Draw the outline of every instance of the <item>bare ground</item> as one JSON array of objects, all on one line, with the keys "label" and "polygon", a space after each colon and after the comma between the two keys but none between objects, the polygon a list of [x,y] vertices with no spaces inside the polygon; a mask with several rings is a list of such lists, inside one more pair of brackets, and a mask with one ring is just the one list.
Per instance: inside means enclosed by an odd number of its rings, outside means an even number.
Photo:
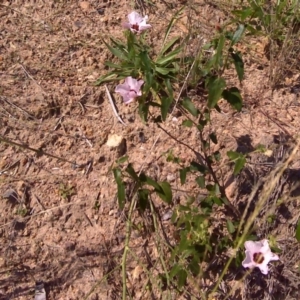
[{"label": "bare ground", "polygon": [[[127,126],[118,123],[114,117],[103,86],[97,88],[93,85],[97,78],[106,72],[102,63],[110,57],[101,39],[111,35],[122,37],[120,24],[133,7],[128,1],[111,2],[43,1],[5,1],[0,7],[1,40],[0,51],[0,129],[2,137],[37,150],[36,152],[6,143],[0,144],[0,190],[2,197],[0,207],[1,221],[0,226],[0,299],[33,299],[35,281],[41,280],[45,282],[48,299],[121,299],[120,261],[124,245],[126,216],[118,209],[115,184],[111,168],[116,159],[124,154],[128,155],[136,170],[144,170],[156,179],[169,181],[176,192],[174,198],[180,202],[187,193],[197,192],[195,182],[189,181],[183,188],[180,184],[176,166],[166,161],[165,153],[172,150],[185,164],[195,158],[194,152],[170,137],[169,133],[195,150],[200,150],[197,133],[181,126],[184,117],[178,113],[160,126],[152,122],[146,125],[141,122],[137,113],[137,104],[126,106],[117,98],[119,113]],[[236,113],[225,103],[220,104],[223,113],[215,113],[212,127],[219,137],[219,143],[215,147],[225,154],[227,150],[236,150],[247,153],[260,144],[271,150],[271,156],[288,143],[287,138],[298,135],[300,109],[298,96],[291,89],[298,79],[293,75],[286,79],[282,88],[272,93],[268,81],[268,60],[264,54],[264,41],[257,41],[256,45],[249,45],[254,54],[246,59],[246,76],[242,89],[245,107],[241,113]],[[282,250],[281,265],[280,275],[268,281],[268,288],[256,296],[249,291],[257,282],[251,277],[245,287],[239,288],[235,299],[270,299],[265,295],[274,293],[272,282],[285,284],[285,289],[277,299],[299,299],[298,288],[299,257],[287,249],[299,247],[289,236],[299,217],[299,199],[296,194],[288,208],[291,215],[287,217],[282,213],[282,223],[266,232],[275,235]],[[269,171],[267,166],[263,171],[259,162],[265,163],[270,158],[262,154],[257,157],[253,154],[247,165],[251,171],[252,176],[242,175],[239,179],[233,178],[225,160],[221,166],[227,194],[230,200],[237,205],[246,200],[254,184],[252,175],[265,176]],[[155,5],[146,7],[150,22],[154,26],[149,36],[154,46],[158,46],[161,39],[160,34],[180,4],[168,4],[159,0]],[[164,299],[163,295],[147,289],[147,277],[134,257],[130,257],[128,265],[129,287],[135,299]],[[150,257],[153,263],[160,257],[154,245],[154,238],[139,230],[133,230],[134,239],[130,244],[137,257],[145,262]],[[214,6],[200,2],[196,6],[198,12],[203,12],[198,21],[201,26],[200,33],[204,35],[226,16]],[[106,146],[107,137],[115,132],[126,140],[126,149],[113,149]],[[187,22],[189,16],[183,15],[176,28],[183,35],[188,31]],[[157,209],[163,215],[169,208],[157,200]],[[201,106],[204,100],[196,92],[194,99]],[[172,233],[172,224],[164,222],[168,234]],[[299,167],[296,159],[290,169],[296,171]],[[191,288],[189,292],[197,298],[196,291]],[[159,271],[154,268],[152,272],[154,277]],[[138,225],[140,217],[136,214],[135,219]],[[234,77],[228,74],[228,81]]]}]

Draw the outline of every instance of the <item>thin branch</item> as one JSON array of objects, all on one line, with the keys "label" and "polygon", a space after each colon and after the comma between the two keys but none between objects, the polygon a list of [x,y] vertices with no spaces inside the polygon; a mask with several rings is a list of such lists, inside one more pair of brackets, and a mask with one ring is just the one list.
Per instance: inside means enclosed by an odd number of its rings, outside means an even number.
[{"label": "thin branch", "polygon": [[118,114],[113,101],[109,91],[106,85],[105,86],[106,92],[110,103],[114,113],[116,117],[119,121],[120,122],[125,126],[126,126],[126,125]]}]

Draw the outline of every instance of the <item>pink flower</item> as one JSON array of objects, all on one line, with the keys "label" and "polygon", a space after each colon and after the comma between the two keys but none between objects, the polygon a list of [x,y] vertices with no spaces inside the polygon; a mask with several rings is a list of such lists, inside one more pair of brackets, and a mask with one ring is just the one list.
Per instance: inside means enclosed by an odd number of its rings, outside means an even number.
[{"label": "pink flower", "polygon": [[263,274],[268,274],[268,263],[271,261],[275,260],[279,260],[279,258],[276,254],[272,253],[270,248],[269,245],[268,240],[263,240],[255,242],[251,241],[246,241],[244,245],[246,249],[245,251],[246,257],[242,263],[243,267],[248,268],[253,268],[258,267]]},{"label": "pink flower", "polygon": [[143,17],[139,14],[137,12],[133,11],[128,16],[129,23],[125,23],[124,22],[123,27],[129,29],[134,33],[139,33],[152,27],[150,26],[152,25],[146,24],[148,18],[147,14],[145,17]]},{"label": "pink flower", "polygon": [[127,104],[131,102],[137,97],[142,95],[141,88],[144,82],[143,80],[137,80],[133,78],[131,76],[126,78],[124,83],[122,84],[117,85],[115,89],[115,92],[120,94],[123,98],[123,101]]}]

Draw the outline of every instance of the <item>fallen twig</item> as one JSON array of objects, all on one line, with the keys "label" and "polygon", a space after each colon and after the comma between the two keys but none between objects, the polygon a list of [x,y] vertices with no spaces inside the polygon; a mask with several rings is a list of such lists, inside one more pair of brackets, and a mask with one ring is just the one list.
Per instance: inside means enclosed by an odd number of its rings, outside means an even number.
[{"label": "fallen twig", "polygon": [[106,85],[105,86],[106,92],[110,103],[114,113],[118,120],[125,126],[126,126],[126,125],[118,114],[113,101],[109,91]]}]

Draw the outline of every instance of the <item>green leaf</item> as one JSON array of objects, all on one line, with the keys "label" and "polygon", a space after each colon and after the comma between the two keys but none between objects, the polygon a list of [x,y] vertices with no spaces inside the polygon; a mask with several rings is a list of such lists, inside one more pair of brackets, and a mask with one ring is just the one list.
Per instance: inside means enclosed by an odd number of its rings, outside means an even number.
[{"label": "green leaf", "polygon": [[231,106],[237,110],[237,111],[241,111],[243,104],[242,98],[240,93],[239,89],[235,87],[231,87],[230,89],[227,89],[223,91],[222,96],[227,102],[231,104]]},{"label": "green leaf", "polygon": [[138,192],[138,202],[139,206],[143,212],[144,210],[145,212],[146,207],[147,208],[149,204],[149,195],[150,191],[147,189],[139,189]]},{"label": "green leaf", "polygon": [[241,10],[233,10],[232,13],[233,14],[240,18],[240,21],[243,21],[252,14],[253,14],[253,9],[251,7],[247,7]]},{"label": "green leaf", "polygon": [[242,59],[242,57],[240,52],[233,52],[232,50],[231,54],[231,58],[232,57],[235,68],[240,82],[243,80],[244,76],[244,63]]},{"label": "green leaf", "polygon": [[169,97],[173,100],[174,100],[173,94],[173,90],[170,79],[168,78],[164,80],[164,83],[167,89],[166,91]]},{"label": "green leaf", "polygon": [[200,173],[205,174],[207,170],[206,166],[202,165],[201,165],[198,163],[194,161],[191,162],[190,170],[199,171]]},{"label": "green leaf", "polygon": [[174,70],[174,67],[173,69],[169,68],[166,68],[155,66],[155,71],[161,74],[161,75],[165,75],[169,74],[171,70]]},{"label": "green leaf", "polygon": [[184,120],[182,123],[183,126],[191,128],[193,126],[193,122],[190,120]]},{"label": "green leaf", "polygon": [[211,108],[215,107],[221,97],[223,91],[226,86],[226,83],[224,79],[220,77],[211,77],[208,82],[207,86],[208,90],[208,107]]},{"label": "green leaf", "polygon": [[151,178],[142,173],[139,178],[141,182],[147,183],[148,185],[152,186],[159,197],[165,202],[169,204],[172,202],[172,192],[170,184],[167,182],[157,182]]},{"label": "green leaf", "polygon": [[215,63],[215,67],[222,66],[222,61],[223,55],[222,57],[223,51],[223,50],[225,43],[225,35],[222,34],[219,38],[218,41],[218,45],[216,51],[216,53],[213,59],[214,63]]},{"label": "green leaf", "polygon": [[196,108],[189,98],[185,97],[183,101],[182,102],[182,106],[194,116],[197,117],[199,113],[198,109]]},{"label": "green leaf", "polygon": [[205,180],[204,176],[199,176],[196,178],[196,182],[200,188],[205,188]]},{"label": "green leaf", "polygon": [[178,278],[178,288],[180,289],[185,285],[187,277],[187,273],[184,269],[180,269],[177,274]]},{"label": "green leaf", "polygon": [[140,181],[138,176],[133,167],[132,166],[131,162],[130,165],[129,163],[125,170],[136,182],[139,182]]},{"label": "green leaf", "polygon": [[215,151],[214,153],[213,151],[212,158],[217,162],[219,162],[221,158],[221,153],[219,151]]},{"label": "green leaf", "polygon": [[216,205],[221,206],[223,205],[223,203],[222,199],[216,196],[212,196],[211,198]]},{"label": "green leaf", "polygon": [[122,209],[124,208],[125,202],[125,188],[124,184],[122,180],[122,174],[120,169],[118,168],[114,168],[113,171],[114,177],[116,181],[117,185],[117,192],[119,208]]},{"label": "green leaf", "polygon": [[227,220],[226,224],[227,222],[227,228],[229,233],[231,234],[235,232],[235,227],[231,221],[229,220]]},{"label": "green leaf", "polygon": [[143,122],[147,122],[149,110],[149,105],[144,103],[140,103],[139,106],[138,112]]},{"label": "green leaf", "polygon": [[241,38],[245,30],[245,26],[243,24],[239,24],[237,29],[234,34],[232,38],[232,45],[236,44]]},{"label": "green leaf", "polygon": [[169,275],[171,279],[175,276],[177,275],[181,268],[180,267],[178,264],[175,264],[170,271]]},{"label": "green leaf", "polygon": [[300,242],[300,219],[297,224],[296,231],[296,235],[295,236],[298,242]]},{"label": "green leaf", "polygon": [[162,120],[165,121],[170,107],[173,101],[173,99],[169,97],[162,97],[161,100],[161,110]]},{"label": "green leaf", "polygon": [[113,55],[117,57],[121,60],[123,61],[124,60],[128,60],[127,55],[127,53],[126,52],[119,49],[115,48],[112,47],[103,40],[104,43],[109,50]]},{"label": "green leaf", "polygon": [[189,168],[184,168],[179,170],[180,176],[181,185],[183,185],[186,181],[186,177],[187,173],[189,170]]},{"label": "green leaf", "polygon": [[142,51],[139,55],[139,57],[141,60],[142,66],[145,68],[143,68],[145,72],[153,72],[153,64],[147,52],[146,51]]},{"label": "green leaf", "polygon": [[153,187],[157,190],[161,190],[161,188],[159,184],[154,180],[151,177],[147,176],[143,173],[142,172],[139,178],[140,178],[140,181],[144,182],[142,183],[147,183],[149,185]]},{"label": "green leaf", "polygon": [[110,67],[111,68],[120,69],[123,67],[120,65],[116,64],[109,61],[105,62],[104,61],[104,65]]},{"label": "green leaf", "polygon": [[181,9],[177,11],[170,21],[167,28],[163,41],[162,46],[162,51],[161,49],[160,54],[164,53],[166,51],[163,51],[165,47],[166,46],[164,46],[167,39],[172,29],[172,28],[176,22],[178,18],[184,9],[184,7],[181,8]]},{"label": "green leaf", "polygon": [[209,135],[209,136],[213,143],[216,144],[218,143],[216,134],[213,132]]},{"label": "green leaf", "polygon": [[117,164],[121,164],[127,161],[128,160],[128,156],[122,156],[124,157],[120,157],[117,161],[116,160]]},{"label": "green leaf", "polygon": [[241,154],[235,151],[228,151],[227,153],[227,157],[228,156],[230,160],[234,160],[240,157],[241,155]]},{"label": "green leaf", "polygon": [[178,36],[174,38],[165,45],[160,52],[160,56],[161,56],[166,52],[167,52],[178,40],[179,42],[180,36]]},{"label": "green leaf", "polygon": [[234,171],[234,175],[236,175],[241,171],[244,166],[246,162],[246,158],[243,154],[233,151],[228,151],[227,154],[230,160],[235,162]]},{"label": "green leaf", "polygon": [[234,171],[234,175],[236,175],[241,171],[244,166],[246,162],[246,158],[243,156],[239,158],[235,161]]},{"label": "green leaf", "polygon": [[160,66],[165,65],[166,67],[167,63],[168,63],[173,60],[176,59],[177,55],[181,52],[182,48],[183,47],[178,47],[167,55],[157,59],[156,62],[156,64]]},{"label": "green leaf", "polygon": [[102,76],[96,81],[95,85],[99,85],[105,82],[110,82],[108,81],[116,80],[124,78],[125,77],[116,77],[118,76],[114,73],[109,73],[107,74],[106,74]]},{"label": "green leaf", "polygon": [[154,78],[153,71],[151,70],[145,73],[145,83],[144,88],[143,90],[145,95],[147,95],[151,88],[152,86],[153,88]]},{"label": "green leaf", "polygon": [[159,196],[160,196],[162,200],[169,204],[173,203],[172,202],[172,192],[170,184],[167,182],[160,182],[159,184],[161,188],[163,191],[163,193],[160,193],[158,190],[157,192]]},{"label": "green leaf", "polygon": [[193,276],[196,276],[200,274],[199,258],[195,256],[194,256],[192,260],[189,264],[188,267],[191,272],[192,272]]}]

